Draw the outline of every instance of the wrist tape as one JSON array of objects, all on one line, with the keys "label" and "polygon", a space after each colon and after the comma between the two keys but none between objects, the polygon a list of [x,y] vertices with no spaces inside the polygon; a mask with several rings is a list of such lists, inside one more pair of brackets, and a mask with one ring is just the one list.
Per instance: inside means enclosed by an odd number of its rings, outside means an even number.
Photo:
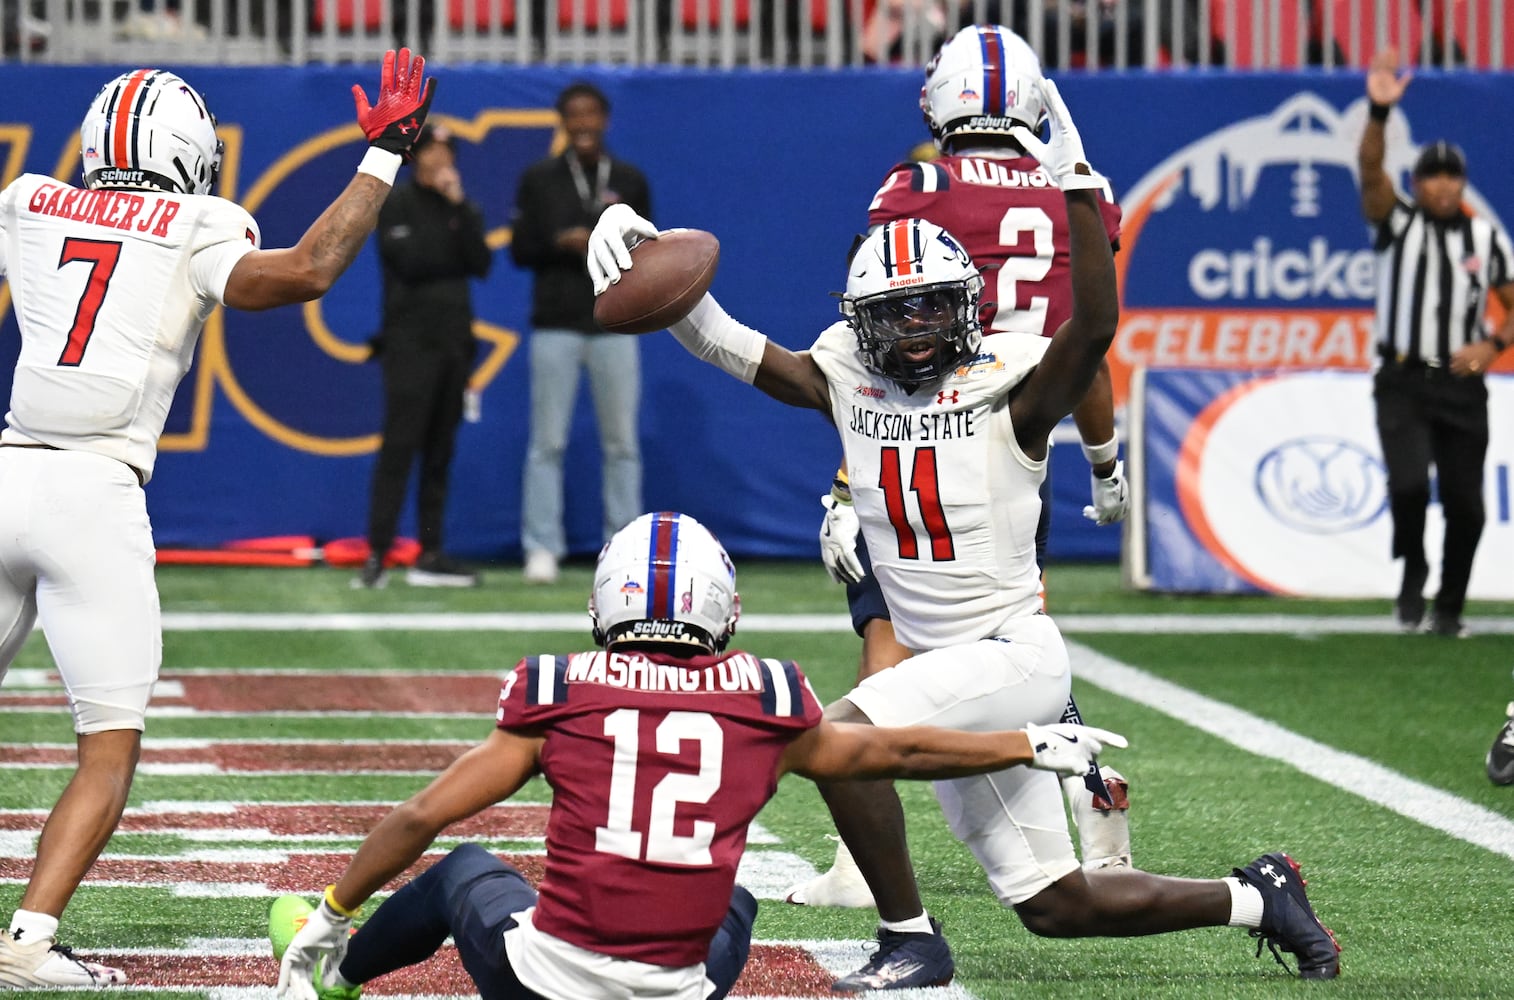
[{"label": "wrist tape", "polygon": [[1098,445],[1090,445],[1085,442],[1081,444],[1082,451],[1090,465],[1097,465],[1118,459],[1119,440],[1117,434],[1108,441]]},{"label": "wrist tape", "polygon": [[402,155],[371,146],[367,151],[358,168],[358,172],[369,174],[392,186],[402,161]]}]

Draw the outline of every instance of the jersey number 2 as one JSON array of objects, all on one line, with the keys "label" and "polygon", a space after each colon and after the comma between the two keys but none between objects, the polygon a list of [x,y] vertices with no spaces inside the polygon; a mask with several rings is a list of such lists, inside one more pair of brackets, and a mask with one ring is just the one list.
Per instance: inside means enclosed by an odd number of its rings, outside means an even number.
[{"label": "jersey number 2", "polygon": [[83,260],[90,263],[90,272],[62,353],[57,363],[61,366],[77,366],[81,363],[89,340],[93,333],[97,317],[121,251],[121,242],[92,240],[72,237],[64,240],[58,268]]},{"label": "jersey number 2", "polygon": [[604,733],[615,740],[606,825],[596,827],[596,850],[636,860],[691,866],[709,866],[712,862],[710,849],[716,826],[711,820],[694,820],[691,835],[674,834],[675,814],[680,803],[706,804],[719,788],[723,765],[723,732],[718,722],[705,712],[670,711],[656,727],[656,753],[670,755],[679,753],[684,742],[698,743],[698,773],[667,773],[652,789],[646,836],[633,828],[633,816],[638,797],[640,710],[618,709],[604,718]]},{"label": "jersey number 2", "polygon": [[[941,501],[935,447],[925,447],[915,450],[908,488],[916,494],[925,529],[930,540],[932,560],[947,561],[954,559],[954,545]],[[896,533],[901,559],[919,559],[919,549],[914,527],[911,523],[906,509],[900,449],[896,447],[883,447],[881,454],[880,484],[883,491],[888,517]]]},{"label": "jersey number 2", "polygon": [[1016,246],[1027,233],[1031,238],[1032,254],[1007,256],[997,274],[997,292],[999,307],[995,314],[992,328],[994,332],[1017,332],[1041,336],[1051,332],[1044,330],[1050,301],[1045,295],[1032,295],[1023,307],[1018,299],[1017,282],[1037,283],[1045,279],[1051,269],[1055,252],[1053,221],[1042,208],[1030,206],[1010,207],[1001,220],[999,237],[1002,247]]}]

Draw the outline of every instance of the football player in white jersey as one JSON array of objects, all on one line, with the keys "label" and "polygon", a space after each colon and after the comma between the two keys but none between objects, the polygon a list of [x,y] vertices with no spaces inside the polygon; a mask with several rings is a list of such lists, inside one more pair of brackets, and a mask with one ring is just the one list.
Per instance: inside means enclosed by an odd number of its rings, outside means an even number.
[{"label": "football player in white jersey", "polygon": [[[1103,183],[1087,166],[1080,137],[1053,83],[1043,83],[1052,136],[1044,142],[1022,128],[1016,135],[1063,191],[1070,225],[1073,311],[1061,333],[1049,339],[980,330],[981,277],[961,244],[943,229],[917,218],[891,222],[862,242],[850,263],[841,321],[822,333],[809,351],[794,353],[732,319],[707,295],[671,332],[689,351],[784,402],[829,413],[841,433],[855,504],[900,641],[917,655],[867,678],[827,711],[827,718],[889,726],[929,723],[971,730],[1060,720],[1070,691],[1070,665],[1061,635],[1040,604],[1034,537],[1050,432],[1083,397],[1115,333],[1118,308],[1113,256],[1092,189]],[[1131,936],[1226,924],[1245,927],[1295,955],[1300,976],[1329,979],[1339,973],[1338,946],[1309,906],[1295,862],[1282,853],[1267,854],[1223,879],[1203,881],[1157,876],[1126,867],[1084,872],[1073,850],[1058,780],[1049,776],[1009,771],[935,784],[949,826],[977,857],[997,897],[1034,933],[1050,936]],[[832,817],[874,892],[882,923],[878,950],[866,965],[833,984],[838,993],[941,985],[956,969],[938,923],[926,914],[913,880],[886,877],[911,870],[900,802],[887,782],[841,782],[822,787]],[[589,268],[599,290],[630,265],[628,243],[657,235],[649,222],[612,206],[591,236]]]},{"label": "football player in white jersey", "polygon": [[0,448],[0,681],[39,618],[67,693],[77,736],[78,768],[44,824],[30,878],[10,923],[0,927],[0,989],[100,986],[124,982],[121,970],[81,960],[56,942],[57,921],[120,820],[136,768],[146,709],[161,662],[160,610],[154,578],[155,553],[144,495],[174,391],[188,368],[204,321],[219,304],[253,311],[310,300],[325,293],[356,256],[372,230],[401,162],[425,120],[434,87],[423,83],[424,60],[405,49],[385,55],[377,104],[354,85],[357,118],[371,145],[346,189],[290,249],[260,250],[257,223],[238,205],[212,195],[222,151],[214,117],[199,94],[175,74],[149,68],[123,73],[98,92],[80,128],[84,187],[25,173],[0,192],[0,272],[8,279],[22,342]]},{"label": "football player in white jersey", "polygon": [[[1068,226],[1062,194],[1048,181],[1046,171],[1013,139],[1012,130],[1021,125],[1036,131],[1044,118],[1040,61],[1030,44],[1010,29],[996,24],[965,27],[943,45],[927,67],[918,102],[940,155],[932,161],[902,163],[890,170],[868,208],[869,232],[897,219],[923,218],[952,233],[987,278],[986,300],[996,303],[983,323],[987,332],[1016,332],[1041,337],[1054,336],[1071,313]],[[857,680],[898,663],[910,654],[895,637],[889,609],[862,543],[844,462],[829,494],[820,499],[826,510],[819,537],[823,563],[834,580],[844,584],[854,629],[862,639]],[[1123,775],[1106,766],[1098,776],[1071,776],[1062,781],[1078,836],[1082,864],[1089,869],[1132,864],[1127,785]],[[1124,519],[1128,497],[1119,450],[1108,366],[1101,366],[1089,391],[1072,413],[1089,466],[1092,501],[1083,514],[1101,526]],[[795,904],[873,907],[872,893],[842,843],[832,868],[791,888],[785,898]],[[1051,496],[1049,476],[1042,481],[1036,552],[1044,585]],[[1105,190],[1099,205],[1112,246],[1118,246],[1121,212]],[[1064,715],[1069,722],[1082,722],[1078,706],[1070,699]]]}]

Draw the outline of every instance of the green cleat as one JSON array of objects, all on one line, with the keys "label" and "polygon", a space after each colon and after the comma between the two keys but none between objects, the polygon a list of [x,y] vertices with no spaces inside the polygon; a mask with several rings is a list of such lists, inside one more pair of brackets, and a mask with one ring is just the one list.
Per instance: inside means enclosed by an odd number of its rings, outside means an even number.
[{"label": "green cleat", "polygon": [[[274,959],[280,962],[294,938],[305,925],[315,907],[307,900],[299,895],[289,894],[275,900],[269,910],[269,936]],[[362,994],[362,985],[342,986],[322,986],[325,958],[317,964],[313,979],[320,1000],[359,1000]]]}]

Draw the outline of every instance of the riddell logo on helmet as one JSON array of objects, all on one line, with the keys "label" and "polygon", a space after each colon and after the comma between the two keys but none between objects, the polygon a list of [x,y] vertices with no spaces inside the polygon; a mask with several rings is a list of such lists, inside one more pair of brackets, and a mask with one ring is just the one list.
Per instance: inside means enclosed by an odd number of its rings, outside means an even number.
[{"label": "riddell logo on helmet", "polygon": [[923,275],[914,275],[903,277],[890,279],[888,283],[889,289],[909,286],[924,283],[926,279]]}]

